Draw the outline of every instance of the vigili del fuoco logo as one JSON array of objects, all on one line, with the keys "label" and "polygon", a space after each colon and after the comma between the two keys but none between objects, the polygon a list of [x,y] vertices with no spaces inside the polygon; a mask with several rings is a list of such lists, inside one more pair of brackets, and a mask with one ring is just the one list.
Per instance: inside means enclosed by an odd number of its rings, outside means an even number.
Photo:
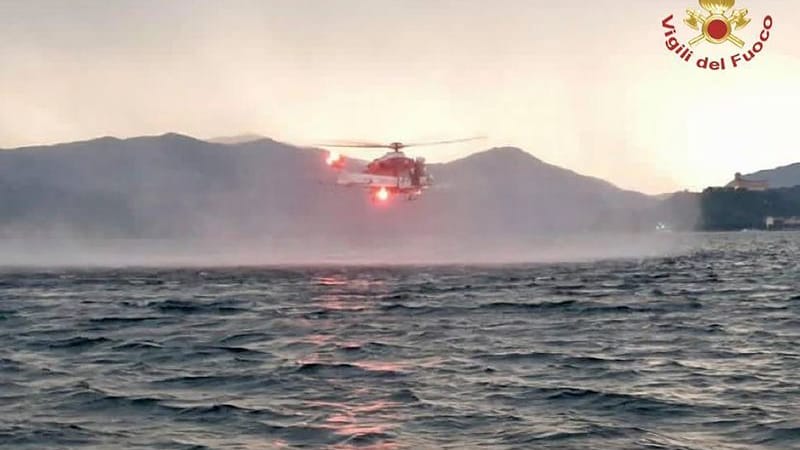
[{"label": "vigili del fuoco logo", "polygon": [[[662,21],[662,25],[665,30],[666,47],[683,61],[694,64],[697,68],[716,71],[738,68],[754,60],[764,49],[773,26],[773,18],[769,15],[765,16],[761,22],[760,34],[749,37],[742,35],[752,28],[748,9],[734,9],[736,0],[699,0],[700,10],[690,8],[686,10],[686,15],[682,24],[695,34],[685,44],[678,37],[681,32],[676,28],[675,17],[671,14]],[[703,46],[728,46],[732,48],[731,52],[735,52],[726,57],[710,56],[702,52],[708,48]]]}]

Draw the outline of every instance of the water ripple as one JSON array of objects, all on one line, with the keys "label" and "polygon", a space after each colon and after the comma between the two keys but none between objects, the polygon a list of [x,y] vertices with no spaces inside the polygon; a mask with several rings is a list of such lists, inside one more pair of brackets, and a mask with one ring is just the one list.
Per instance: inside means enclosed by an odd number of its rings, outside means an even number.
[{"label": "water ripple", "polygon": [[308,268],[43,270],[0,274],[0,447],[47,449],[219,449],[329,448],[334,449],[634,449],[748,450],[800,448],[800,354],[797,350],[800,321],[800,267],[794,262],[800,251],[800,236],[791,234],[747,235],[711,235],[699,250],[669,258],[505,267],[334,267]]}]

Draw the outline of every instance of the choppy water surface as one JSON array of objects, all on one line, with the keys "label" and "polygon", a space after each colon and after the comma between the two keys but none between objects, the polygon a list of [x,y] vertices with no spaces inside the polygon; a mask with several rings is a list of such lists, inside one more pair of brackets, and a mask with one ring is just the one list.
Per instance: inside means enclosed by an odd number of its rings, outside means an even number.
[{"label": "choppy water surface", "polygon": [[713,236],[702,248],[684,256],[650,260],[505,267],[463,267],[128,270],[5,270],[0,276],[0,447],[17,449],[116,448],[200,449],[362,448],[631,449],[800,449],[800,237],[790,234]]}]

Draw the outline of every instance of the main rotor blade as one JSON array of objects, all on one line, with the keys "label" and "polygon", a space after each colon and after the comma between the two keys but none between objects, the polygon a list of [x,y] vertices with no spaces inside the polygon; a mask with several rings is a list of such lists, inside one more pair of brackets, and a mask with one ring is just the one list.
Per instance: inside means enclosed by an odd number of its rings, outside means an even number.
[{"label": "main rotor blade", "polygon": [[435,145],[439,145],[450,144],[480,140],[487,138],[484,136],[475,137],[460,139],[450,140],[427,142],[405,144],[404,147],[430,146]]},{"label": "main rotor blade", "polygon": [[485,136],[476,136],[478,137],[473,137],[461,139],[414,143],[408,144],[399,143],[395,144],[384,144],[372,142],[356,141],[337,141],[317,144],[317,146],[324,147],[351,148],[383,148],[394,149],[410,147],[427,146],[451,144],[487,139]]},{"label": "main rotor blade", "polygon": [[355,141],[333,141],[335,142],[321,143],[315,145],[322,147],[354,148],[393,148],[388,145],[373,142]]}]

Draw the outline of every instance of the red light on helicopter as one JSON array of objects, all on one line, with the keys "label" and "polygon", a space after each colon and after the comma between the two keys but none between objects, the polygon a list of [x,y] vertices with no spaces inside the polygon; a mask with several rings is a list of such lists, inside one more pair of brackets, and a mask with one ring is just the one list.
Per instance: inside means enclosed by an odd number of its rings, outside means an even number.
[{"label": "red light on helicopter", "polygon": [[340,154],[336,152],[329,152],[327,157],[326,162],[329,166],[333,166],[340,162],[342,158]]},{"label": "red light on helicopter", "polygon": [[388,201],[389,197],[389,192],[385,187],[381,187],[377,192],[375,196],[376,196],[376,199],[382,202]]}]

